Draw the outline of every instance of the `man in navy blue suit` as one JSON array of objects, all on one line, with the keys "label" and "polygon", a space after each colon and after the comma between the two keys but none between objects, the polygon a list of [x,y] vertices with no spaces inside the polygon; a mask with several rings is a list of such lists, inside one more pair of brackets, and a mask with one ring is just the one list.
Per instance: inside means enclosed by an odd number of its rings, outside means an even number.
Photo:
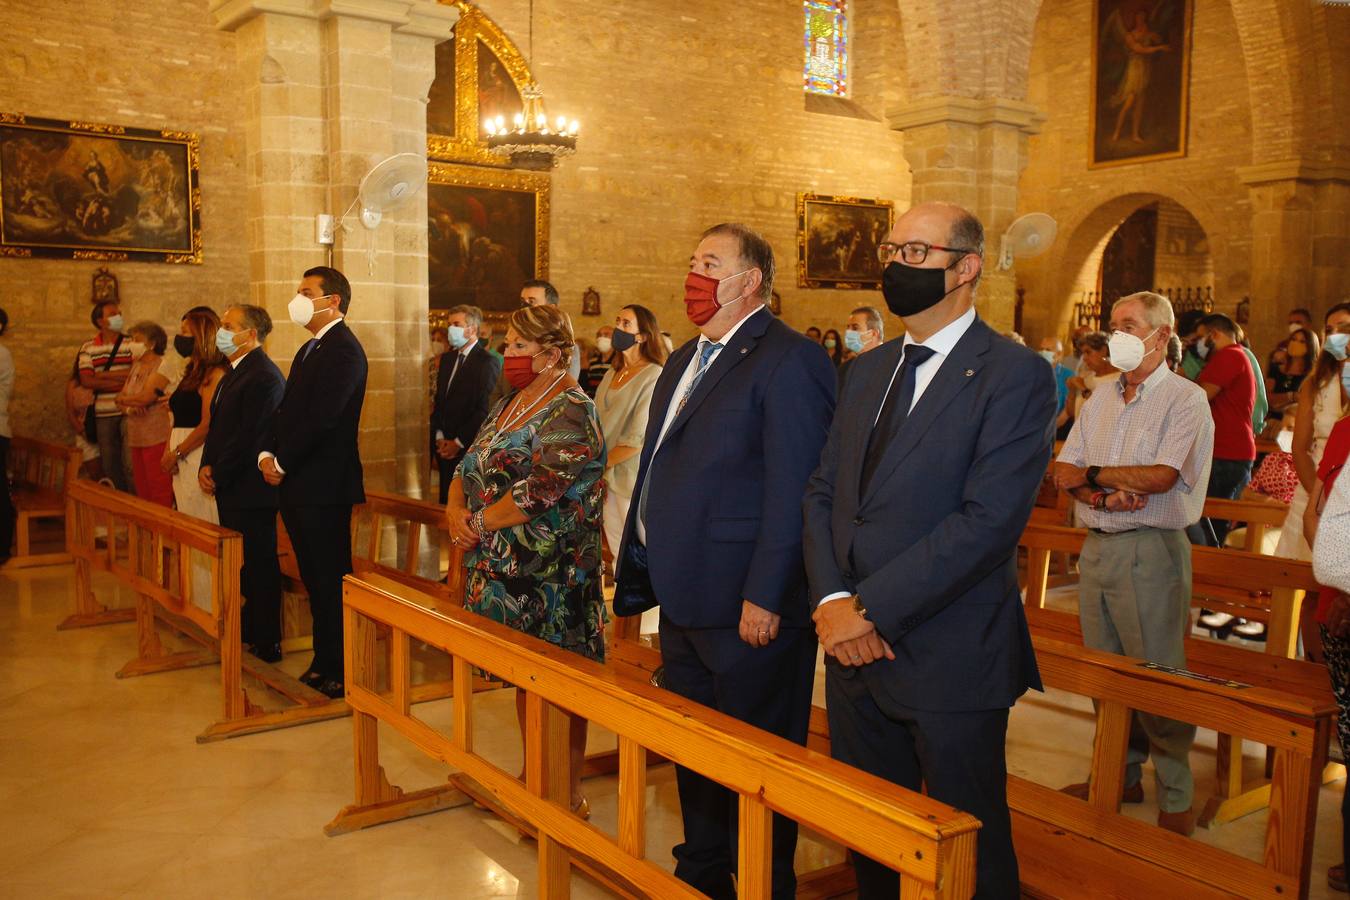
[{"label": "man in navy blue suit", "polygon": [[[827,701],[833,755],[844,762],[962,809],[979,818],[976,896],[1017,898],[1020,892],[1006,793],[1005,737],[1009,709],[1026,688],[1042,688],[1017,585],[1016,548],[1050,458],[1057,397],[1052,372],[1036,354],[999,336],[976,316],[973,301],[982,266],[983,228],[973,214],[949,204],[924,203],[904,213],[877,251],[884,266],[883,293],[889,309],[904,320],[906,334],[851,362],[827,444],[805,497],[805,552],[818,635],[827,655]],[[897,874],[874,861],[855,855],[860,898],[897,897]]]},{"label": "man in navy blue suit", "polygon": [[[635,491],[618,559],[616,609],[629,614],[659,603],[664,685],[675,693],[801,744],[807,737],[817,644],[811,624],[803,564],[801,496],[827,436],[835,391],[835,372],[823,349],[776,319],[764,305],[773,290],[774,258],[767,241],[743,225],[723,224],[707,230],[693,255],[685,288],[686,312],[702,334],[673,353],[655,387]],[[684,768],[676,768],[685,838],[674,850],[677,877],[713,898],[732,898],[736,856],[736,796],[723,787]],[[775,817],[773,840],[773,896],[784,898],[796,895],[792,863],[797,824]]]}]

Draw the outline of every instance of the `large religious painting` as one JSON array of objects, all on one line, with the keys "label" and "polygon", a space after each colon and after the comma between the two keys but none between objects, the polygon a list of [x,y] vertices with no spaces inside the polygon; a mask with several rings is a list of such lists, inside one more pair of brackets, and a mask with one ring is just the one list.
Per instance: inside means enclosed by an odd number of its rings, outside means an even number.
[{"label": "large religious painting", "polygon": [[1185,156],[1186,152],[1190,40],[1191,0],[1094,0],[1093,89],[1090,121],[1090,167],[1100,167]]},{"label": "large religious painting", "polygon": [[197,263],[202,261],[198,175],[198,137],[192,133],[27,117],[21,114],[0,113],[0,256]]},{"label": "large religious painting", "polygon": [[487,169],[479,167],[433,163],[429,165],[428,208],[429,306],[434,311],[466,302],[480,307],[495,320],[519,307],[519,291],[524,280],[547,277],[548,262],[549,181],[546,175]]},{"label": "large religious painting", "polygon": [[802,193],[797,196],[798,230],[798,286],[810,288],[852,288],[879,289],[881,285],[881,267],[876,248],[886,237],[894,220],[894,207],[890,201]]}]

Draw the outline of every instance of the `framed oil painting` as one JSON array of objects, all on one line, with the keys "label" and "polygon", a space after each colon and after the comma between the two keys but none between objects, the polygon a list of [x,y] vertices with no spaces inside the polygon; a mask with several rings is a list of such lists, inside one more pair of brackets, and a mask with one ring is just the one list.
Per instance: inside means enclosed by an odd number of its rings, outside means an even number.
[{"label": "framed oil painting", "polygon": [[432,162],[429,166],[428,201],[428,244],[429,308],[446,309],[465,302],[481,307],[490,318],[497,319],[519,307],[519,291],[524,280],[548,277],[549,178],[545,175]]},{"label": "framed oil painting", "polygon": [[1189,65],[1192,0],[1094,0],[1089,166],[1094,168],[1181,157],[1186,155],[1188,121]]},{"label": "framed oil painting", "polygon": [[798,232],[798,286],[809,288],[846,288],[879,289],[881,284],[881,267],[875,249],[886,237],[894,221],[894,207],[890,201],[802,193],[797,195]]},{"label": "framed oil painting", "polygon": [[0,113],[0,256],[182,263],[202,262],[198,173],[199,143],[194,133],[27,117],[21,114]]}]

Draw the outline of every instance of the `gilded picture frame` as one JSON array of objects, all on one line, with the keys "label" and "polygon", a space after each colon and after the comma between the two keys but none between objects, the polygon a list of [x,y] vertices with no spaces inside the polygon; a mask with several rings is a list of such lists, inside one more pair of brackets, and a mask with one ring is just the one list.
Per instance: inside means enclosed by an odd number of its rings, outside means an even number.
[{"label": "gilded picture frame", "polygon": [[200,221],[201,199],[199,180],[200,148],[197,133],[32,117],[20,113],[0,113],[0,257],[201,264],[203,257]]},{"label": "gilded picture frame", "polygon": [[1192,0],[1094,0],[1089,108],[1088,167],[1093,169],[1184,157],[1187,152]]},{"label": "gilded picture frame", "polygon": [[894,222],[894,205],[892,201],[800,192],[797,196],[798,237],[798,288],[879,289],[881,285],[881,266],[875,249],[885,238]]},{"label": "gilded picture frame", "polygon": [[523,280],[548,277],[549,251],[550,181],[545,174],[436,162],[428,164],[428,288],[430,309],[445,309],[466,302],[480,307],[493,322],[519,307],[519,292]]},{"label": "gilded picture frame", "polygon": [[[515,45],[496,24],[480,10],[463,0],[450,2],[460,11],[460,18],[455,26],[453,40],[438,49],[437,72],[429,100],[429,131],[427,139],[428,159],[506,168],[510,164],[505,158],[489,150],[481,134],[482,120],[487,113],[495,112],[511,119],[511,110],[482,110],[480,100],[492,93],[489,86],[480,83],[485,73],[502,73],[517,96],[532,80],[526,60]],[[453,82],[447,83],[444,65],[452,61],[454,71]],[[479,59],[483,51],[487,51],[491,58]],[[439,105],[448,105],[451,109],[440,110]],[[453,120],[453,129],[443,128]]]}]

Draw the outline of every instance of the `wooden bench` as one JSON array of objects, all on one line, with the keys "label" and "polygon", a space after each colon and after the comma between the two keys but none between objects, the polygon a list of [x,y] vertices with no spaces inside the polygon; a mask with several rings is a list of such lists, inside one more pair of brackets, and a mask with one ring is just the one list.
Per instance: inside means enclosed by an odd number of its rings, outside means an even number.
[{"label": "wooden bench", "polygon": [[[117,673],[121,678],[218,663],[221,669],[223,714],[197,737],[199,743],[345,716],[351,711],[343,699],[331,699],[305,685],[280,668],[241,651],[239,573],[242,562],[241,537],[232,531],[88,481],[77,481],[68,492],[68,531],[76,572],[76,610],[63,627],[97,625],[136,619],[138,655]],[[380,532],[398,532],[400,523],[415,531],[430,521],[435,505],[404,498],[380,497],[353,516]],[[138,594],[135,608],[106,608],[92,593],[92,571],[105,571]],[[284,705],[265,708],[252,702],[242,680],[245,673],[281,699]],[[374,560],[362,559],[360,565],[374,578],[384,578],[383,571],[403,571],[396,558],[381,551]],[[432,680],[412,686],[416,701],[447,697],[450,682]],[[160,637],[161,625],[197,647],[185,650],[167,651]],[[423,582],[428,591],[444,591],[446,587],[430,580]]]},{"label": "wooden bench", "polygon": [[[879,860],[902,873],[900,898],[965,898],[973,894],[977,821],[968,815],[648,685],[625,680],[611,665],[601,665],[461,610],[437,611],[435,599],[410,590],[385,591],[350,576],[346,582],[348,700],[354,708],[356,798],[324,830],[331,835],[462,804],[477,796],[501,806],[534,833],[538,843],[540,897],[568,897],[571,866],[576,866],[622,897],[701,897],[646,857],[646,755],[652,751],[718,781],[739,795],[739,896],[746,898],[770,897],[771,817],[775,811],[838,843]],[[413,639],[450,653],[456,686],[467,684],[479,668],[526,687],[525,783],[476,753],[473,691],[456,689],[451,734],[442,733],[410,712],[408,647]],[[570,814],[567,782],[567,710],[617,734],[619,743],[619,821],[616,838]],[[378,758],[380,724],[393,728],[425,752],[458,770],[449,783],[410,793],[388,783]],[[376,679],[376,629],[390,628],[392,644],[390,690],[382,693]]]},{"label": "wooden bench", "polygon": [[[39,553],[33,553],[33,526],[35,522],[65,519],[67,512],[65,495],[67,486],[76,480],[81,462],[79,449],[15,435],[10,440],[8,463],[11,491],[16,512],[14,552],[7,565],[14,568],[70,562],[71,556],[65,549]],[[11,548],[2,548],[7,554]]]}]

